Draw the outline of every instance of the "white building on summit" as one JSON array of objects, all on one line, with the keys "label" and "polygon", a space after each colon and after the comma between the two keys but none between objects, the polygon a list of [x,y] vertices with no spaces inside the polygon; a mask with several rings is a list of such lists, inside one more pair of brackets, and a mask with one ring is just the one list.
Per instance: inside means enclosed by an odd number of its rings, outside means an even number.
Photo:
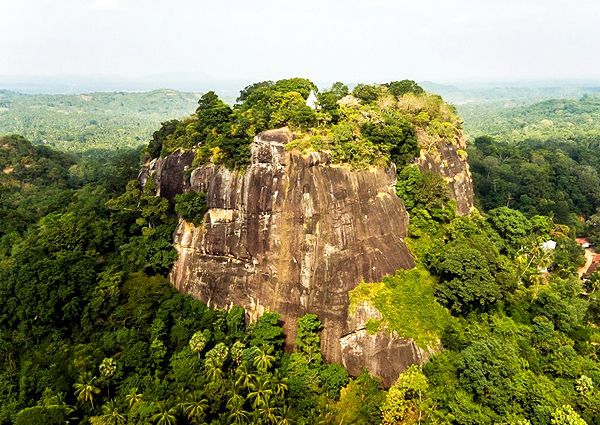
[{"label": "white building on summit", "polygon": [[306,105],[310,107],[311,109],[315,110],[319,109],[318,102],[318,100],[314,92],[315,91],[311,89],[310,93],[306,101]]}]

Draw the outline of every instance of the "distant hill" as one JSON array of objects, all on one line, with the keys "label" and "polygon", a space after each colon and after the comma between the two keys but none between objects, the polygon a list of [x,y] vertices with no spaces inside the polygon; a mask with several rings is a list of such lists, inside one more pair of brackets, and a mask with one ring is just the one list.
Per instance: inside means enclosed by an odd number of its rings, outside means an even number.
[{"label": "distant hill", "polygon": [[65,151],[80,152],[92,149],[111,149],[135,147],[147,143],[153,131],[160,127],[160,123],[169,119],[182,117],[195,111],[199,94],[162,89],[149,92],[104,92],[74,95],[32,95],[0,90],[0,134],[21,134],[36,144],[46,144]]},{"label": "distant hill", "polygon": [[499,107],[511,107],[528,105],[550,99],[577,99],[586,94],[600,94],[600,85],[596,82],[582,83],[568,82],[535,82],[527,83],[521,82],[475,83],[447,85],[426,81],[419,84],[428,91],[441,95],[446,101],[455,105],[461,109],[474,104],[473,108],[480,105]]},{"label": "distant hill", "polygon": [[532,105],[505,108],[502,104],[495,103],[486,105],[464,105],[459,107],[459,112],[464,120],[466,132],[473,138],[483,135],[489,135],[503,141],[519,141],[527,139],[545,140],[550,139],[587,139],[600,137],[600,95],[585,95],[577,99],[555,99],[543,101]]}]

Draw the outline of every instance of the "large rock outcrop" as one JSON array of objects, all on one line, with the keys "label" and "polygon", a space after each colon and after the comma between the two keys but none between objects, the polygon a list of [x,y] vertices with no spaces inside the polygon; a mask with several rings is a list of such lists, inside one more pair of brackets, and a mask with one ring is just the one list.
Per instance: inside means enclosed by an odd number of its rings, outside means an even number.
[{"label": "large rock outcrop", "polygon": [[316,313],[324,324],[321,340],[325,359],[342,363],[341,337],[357,330],[348,327],[349,292],[362,281],[376,281],[399,268],[413,268],[413,259],[403,240],[407,232],[408,216],[402,202],[394,193],[395,168],[354,171],[346,167],[330,165],[326,153],[313,153],[305,157],[296,152],[287,152],[284,146],[293,137],[287,129],[264,132],[255,138],[252,149],[252,163],[245,171],[232,171],[209,164],[192,171],[189,189],[206,191],[209,210],[205,217],[203,226],[197,227],[182,220],[175,234],[175,245],[180,255],[172,273],[172,281],[178,289],[201,299],[213,306],[224,307],[235,304],[244,306],[251,316],[257,317],[266,310],[278,311],[282,316],[289,346],[295,340],[295,320],[308,312]]},{"label": "large rock outcrop", "polygon": [[[281,129],[262,133],[253,140],[251,165],[245,170],[233,171],[208,163],[190,171],[192,158],[189,153],[179,152],[151,163],[141,175],[141,181],[153,174],[160,195],[170,197],[183,191],[206,191],[209,209],[200,227],[182,220],[175,233],[174,242],[179,255],[171,274],[172,283],[181,291],[203,300],[211,306],[225,308],[235,304],[245,307],[252,321],[268,310],[282,314],[289,349],[294,347],[296,319],[307,313],[316,313],[325,326],[320,339],[325,360],[342,363],[352,374],[358,374],[365,367],[391,385],[401,371],[411,364],[424,362],[428,355],[412,341],[390,332],[368,333],[365,327],[367,320],[380,317],[378,311],[367,304],[349,312],[349,292],[362,281],[374,282],[400,268],[412,268],[415,262],[404,241],[409,221],[405,207],[395,193],[396,167],[357,170],[330,163],[327,153],[315,152],[305,156],[284,147],[294,137],[288,129]],[[464,196],[460,185],[470,185],[470,173],[453,145],[436,149],[435,154],[425,153],[417,160],[421,168],[440,173],[449,181],[461,212],[467,213],[472,205],[472,190]]]}]

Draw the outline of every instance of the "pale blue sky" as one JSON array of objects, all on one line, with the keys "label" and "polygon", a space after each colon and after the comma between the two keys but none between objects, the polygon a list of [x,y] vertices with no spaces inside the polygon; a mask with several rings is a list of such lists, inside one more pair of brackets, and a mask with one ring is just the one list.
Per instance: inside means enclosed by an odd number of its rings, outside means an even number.
[{"label": "pale blue sky", "polygon": [[232,0],[228,1],[156,0],[0,0],[0,75],[103,74],[131,76],[177,72],[203,73],[215,79],[259,80],[295,76],[306,76],[315,80],[374,81],[408,78],[418,80],[453,81],[542,78],[600,78],[600,1],[584,0],[414,0],[354,0],[338,1]]}]

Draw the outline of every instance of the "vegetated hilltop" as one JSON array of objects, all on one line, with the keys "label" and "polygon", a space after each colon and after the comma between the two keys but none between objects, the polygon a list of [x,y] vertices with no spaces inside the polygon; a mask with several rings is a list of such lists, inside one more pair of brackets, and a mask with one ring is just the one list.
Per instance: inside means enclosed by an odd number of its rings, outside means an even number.
[{"label": "vegetated hilltop", "polygon": [[[185,120],[166,122],[148,147],[152,156],[163,156],[150,162],[145,174],[157,183],[157,193],[171,200],[185,190],[184,200],[196,207],[178,206],[190,216],[178,226],[175,242],[180,255],[172,274],[175,287],[221,308],[231,303],[244,306],[253,318],[266,309],[282,312],[289,347],[294,345],[296,319],[309,312],[317,314],[323,323],[322,348],[327,361],[341,362],[355,375],[364,367],[384,378],[388,386],[408,364],[421,362],[429,349],[435,350],[436,342],[417,348],[412,341],[388,334],[368,335],[362,326],[377,310],[372,306],[363,306],[349,316],[349,292],[363,280],[376,281],[400,268],[411,268],[415,264],[404,242],[408,225],[408,214],[395,193],[396,166],[412,176],[412,185],[418,181],[439,194],[438,205],[441,214],[453,215],[457,204],[463,214],[472,206],[472,190],[461,137],[460,120],[441,98],[424,92],[416,83],[407,80],[381,85],[357,85],[351,94],[341,82],[321,94],[309,80],[299,78],[253,84],[242,91],[238,103],[232,109],[210,91],[200,99],[197,114]],[[391,365],[388,350],[395,350],[399,361]],[[342,339],[351,334],[353,340]]]},{"label": "vegetated hilltop", "polygon": [[412,81],[393,82],[387,85],[357,85],[350,94],[347,86],[338,82],[330,89],[318,95],[319,109],[313,109],[305,103],[311,91],[318,92],[317,87],[308,80],[297,78],[274,82],[268,81],[254,84],[243,89],[234,107],[227,106],[213,91],[201,96],[197,113],[181,121],[175,120],[164,123],[161,129],[155,133],[149,147],[151,157],[164,156],[181,148],[194,150],[196,154],[195,164],[211,162],[231,167],[247,165],[250,161],[249,146],[254,136],[262,131],[288,126],[295,132],[296,140],[289,148],[296,147],[303,151],[320,150],[329,152],[333,163],[346,163],[356,167],[385,164],[391,160],[400,167],[410,162],[419,151],[417,137],[421,136],[428,143],[455,138],[461,122],[455,111],[438,96],[426,93]]},{"label": "vegetated hilltop", "polygon": [[153,131],[167,118],[187,115],[193,110],[197,100],[197,94],[180,92],[172,90],[158,90],[141,93],[116,92],[110,93],[94,93],[75,95],[28,95],[0,90],[0,134],[21,134],[36,144],[44,143],[64,151],[81,152],[92,149],[119,149],[136,147],[146,143]]}]

